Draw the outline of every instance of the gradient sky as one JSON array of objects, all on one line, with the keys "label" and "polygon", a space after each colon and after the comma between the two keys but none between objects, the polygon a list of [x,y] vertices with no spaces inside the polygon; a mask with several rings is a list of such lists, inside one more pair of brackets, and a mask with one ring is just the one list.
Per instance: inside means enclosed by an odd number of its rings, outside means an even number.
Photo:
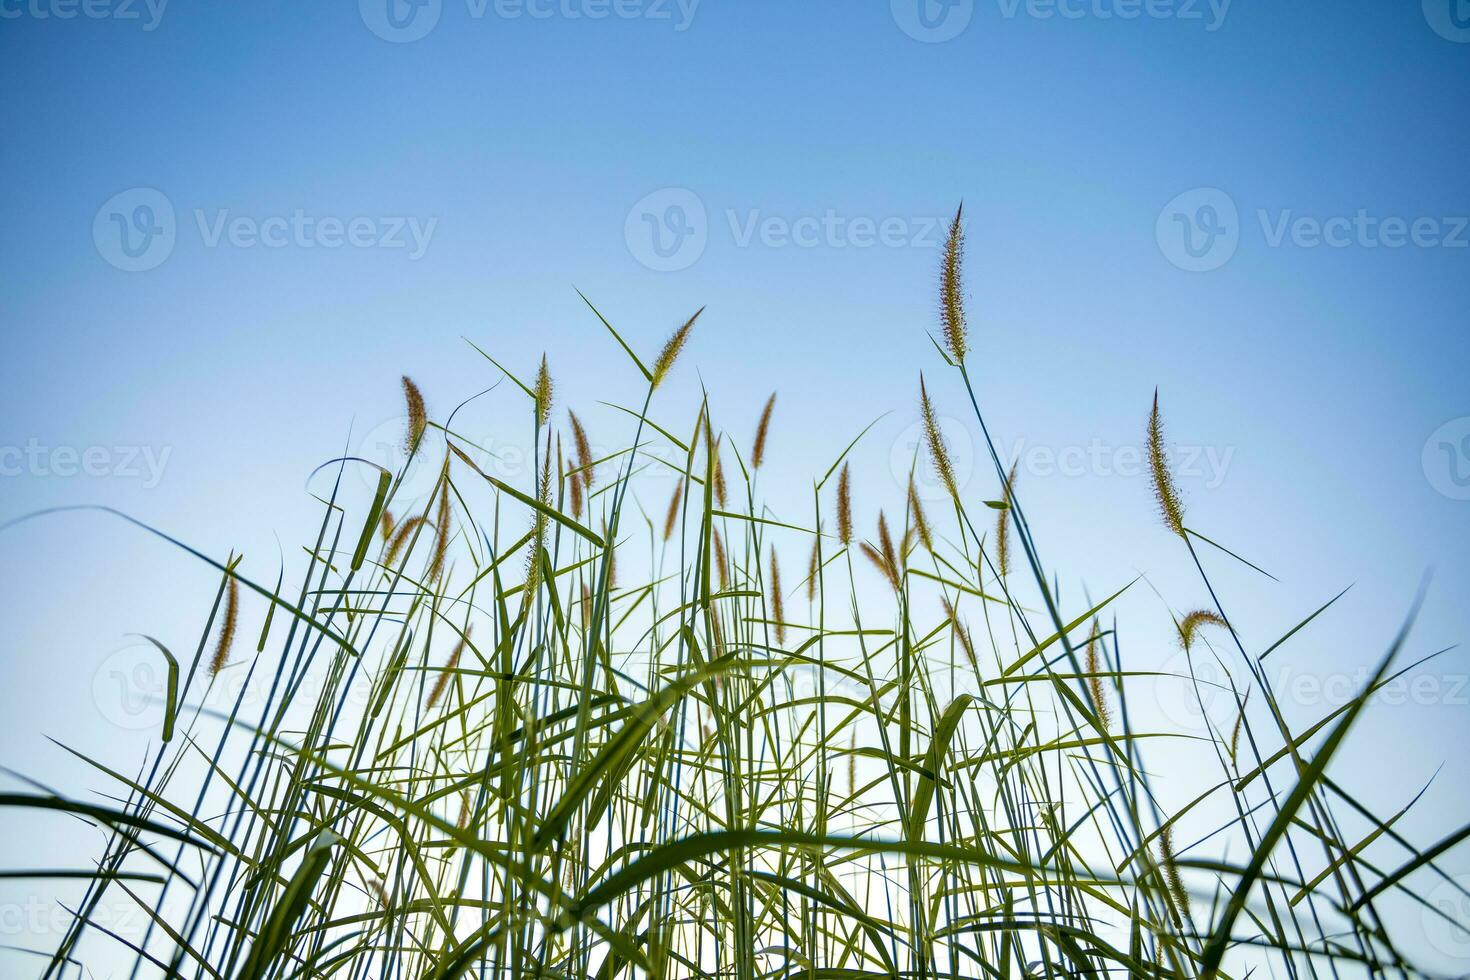
[{"label": "gradient sky", "polygon": [[[1169,659],[1168,614],[1206,603],[1186,556],[1158,523],[1136,457],[1156,384],[1181,464],[1199,446],[1195,471],[1181,477],[1193,526],[1270,570],[1279,584],[1208,555],[1247,643],[1258,651],[1348,585],[1343,601],[1273,660],[1294,676],[1353,675],[1384,653],[1426,573],[1433,576],[1406,658],[1470,640],[1470,384],[1470,126],[1470,35],[1444,0],[1265,3],[961,0],[951,8],[882,3],[625,0],[446,1],[424,8],[401,41],[375,0],[314,4],[92,3],[89,15],[61,0],[0,0],[0,277],[0,522],[54,504],[111,503],[220,557],[236,548],[267,578],[316,517],[305,479],[317,463],[398,429],[398,375],[409,372],[443,411],[498,377],[463,337],[526,373],[545,350],[565,399],[598,431],[621,433],[619,414],[596,403],[632,399],[636,376],[574,291],[580,288],[644,351],[702,304],[709,307],[666,403],[678,418],[706,384],[722,424],[745,440],[769,391],[780,391],[766,492],[805,520],[810,481],[863,425],[887,411],[857,453],[859,507],[898,506],[921,369],[967,453],[962,391],[932,350],[939,224],[965,202],[974,373],[993,432],[1021,455],[1021,487],[1042,553],[1071,599],[1104,594],[1145,573],[1118,611],[1141,665]],[[42,737],[60,736],[123,767],[136,766],[145,736],[111,727],[95,705],[95,674],[135,631],[190,645],[215,576],[111,519],[71,514],[0,531],[0,762],[77,792],[96,784]],[[1470,801],[1470,656],[1458,646],[1427,667],[1429,697],[1371,709],[1341,778],[1390,813],[1446,766],[1405,827],[1425,841],[1462,823]],[[0,815],[0,866],[67,865],[77,856],[55,821]],[[521,406],[504,387],[469,413],[471,428],[506,450],[525,434],[498,421]],[[136,261],[125,254],[118,223],[164,231]],[[1313,721],[1331,706],[1303,694],[1292,721]],[[966,491],[994,497],[994,476],[975,466]],[[10,929],[0,943],[47,943]],[[1086,462],[1060,471],[1047,452]]]}]

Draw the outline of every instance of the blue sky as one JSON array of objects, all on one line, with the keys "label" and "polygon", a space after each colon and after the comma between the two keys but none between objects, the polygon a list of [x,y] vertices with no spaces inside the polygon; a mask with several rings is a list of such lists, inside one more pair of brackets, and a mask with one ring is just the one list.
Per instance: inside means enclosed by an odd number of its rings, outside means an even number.
[{"label": "blue sky", "polygon": [[[495,379],[464,337],[527,373],[546,350],[561,389],[597,434],[620,424],[597,400],[631,399],[636,380],[574,290],[581,289],[645,351],[698,306],[709,306],[668,402],[682,412],[704,382],[729,430],[747,434],[768,392],[780,391],[768,495],[806,501],[810,478],[867,422],[889,411],[858,452],[859,502],[900,505],[892,464],[915,418],[918,371],[928,371],[943,412],[963,421],[962,393],[930,347],[940,223],[965,201],[974,374],[994,432],[1023,459],[1021,483],[1042,550],[1070,595],[1101,594],[1144,572],[1128,604],[1143,661],[1166,659],[1168,613],[1204,603],[1183,555],[1156,522],[1133,456],[1157,384],[1173,439],[1200,464],[1182,479],[1193,525],[1274,572],[1278,585],[1224,562],[1216,568],[1246,636],[1259,650],[1345,586],[1355,587],[1292,653],[1289,669],[1316,675],[1370,664],[1386,647],[1427,570],[1434,576],[1411,655],[1470,640],[1470,501],[1456,476],[1470,476],[1470,184],[1469,33],[1444,2],[980,1],[916,9],[895,3],[559,0],[528,4],[443,0],[424,37],[400,42],[376,3],[165,4],[0,0],[0,199],[3,203],[0,392],[0,520],[59,503],[112,503],[219,556],[238,548],[270,570],[314,518],[304,479],[315,465],[399,417],[398,375],[409,372],[443,409]],[[78,780],[41,732],[134,758],[137,750],[96,718],[90,677],[130,631],[165,633],[184,644],[214,579],[115,523],[78,515],[3,531],[0,763]],[[1426,833],[1464,819],[1470,765],[1457,750],[1470,722],[1470,656],[1458,649],[1437,660],[1429,703],[1377,706],[1353,747],[1375,800],[1393,808],[1449,762],[1413,820]],[[481,403],[478,431],[514,449],[496,413],[519,405],[502,389]],[[977,466],[970,491],[991,497],[994,483]],[[4,844],[0,866],[33,860]],[[1060,470],[1047,455],[1088,459]]]}]

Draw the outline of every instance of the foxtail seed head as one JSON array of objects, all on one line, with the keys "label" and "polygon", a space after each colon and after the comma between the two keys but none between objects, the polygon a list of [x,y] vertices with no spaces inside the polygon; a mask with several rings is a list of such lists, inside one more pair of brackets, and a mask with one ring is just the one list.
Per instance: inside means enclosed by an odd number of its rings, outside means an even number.
[{"label": "foxtail seed head", "polygon": [[216,676],[226,664],[232,647],[238,624],[238,614],[239,592],[237,579],[231,571],[227,580],[225,606],[221,627],[214,653],[210,663],[209,672],[211,677]]},{"label": "foxtail seed head", "polygon": [[962,203],[951,222],[944,248],[941,271],[940,319],[946,346],[950,355],[957,364],[963,363],[967,350],[967,327],[963,305],[963,289],[962,270],[964,246],[964,236],[962,224]]},{"label": "foxtail seed head", "polygon": [[670,336],[655,362],[651,379],[651,387],[655,389],[661,384],[685,345],[694,325],[704,308],[702,307]]},{"label": "foxtail seed head", "polygon": [[926,440],[935,470],[946,490],[957,502],[959,498],[957,485],[947,447],[940,429],[938,419],[928,395],[922,374],[920,378],[921,392],[921,414]]},{"label": "foxtail seed head", "polygon": [[1186,536],[1180,499],[1169,468],[1162,430],[1157,389],[1156,389],[1147,428],[1147,446],[1152,486],[1161,515],[1169,529],[1182,537]]},{"label": "foxtail seed head", "polygon": [[848,464],[844,463],[839,479],[837,494],[837,519],[839,539],[844,546],[850,545],[852,538],[852,518],[850,480],[850,472]]},{"label": "foxtail seed head", "polygon": [[404,393],[408,420],[407,430],[405,438],[405,450],[410,457],[416,451],[427,427],[427,416],[424,399],[418,387],[408,376],[404,375],[401,379]]},{"label": "foxtail seed head", "polygon": [[752,450],[751,461],[753,469],[759,469],[764,460],[767,438],[773,410],[777,395],[773,392],[765,405],[759,421]]},{"label": "foxtail seed head", "polygon": [[553,399],[553,383],[549,373],[547,357],[544,353],[536,377],[534,392],[538,425],[544,426],[549,422]]}]

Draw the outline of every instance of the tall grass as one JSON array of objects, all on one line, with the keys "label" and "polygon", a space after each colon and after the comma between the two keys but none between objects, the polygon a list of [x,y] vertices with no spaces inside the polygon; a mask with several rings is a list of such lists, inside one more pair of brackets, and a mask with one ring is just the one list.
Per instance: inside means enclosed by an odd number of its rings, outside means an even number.
[{"label": "tall grass", "polygon": [[[942,262],[938,348],[945,364],[916,391],[944,504],[925,509],[911,482],[902,515],[865,514],[846,446],[815,474],[810,501],[767,506],[754,481],[782,421],[772,394],[748,443],[730,437],[706,404],[677,419],[655,397],[697,326],[694,313],[648,366],[594,308],[647,389],[641,407],[627,410],[629,443],[598,458],[577,415],[556,431],[550,362],[522,381],[534,477],[518,487],[485,472],[470,441],[405,378],[407,463],[395,472],[362,458],[333,459],[319,527],[291,586],[252,578],[242,561],[195,555],[221,579],[188,666],[157,643],[172,678],[159,741],[137,777],[107,770],[117,802],[89,803],[44,791],[4,794],[0,805],[51,809],[103,828],[109,836],[71,925],[40,974],[88,976],[81,950],[113,942],[132,960],[131,975],[203,978],[702,977],[1146,977],[1414,975],[1413,950],[1396,943],[1376,908],[1390,892],[1430,909],[1409,880],[1449,880],[1436,861],[1467,832],[1418,848],[1329,777],[1328,764],[1369,697],[1391,678],[1401,633],[1355,699],[1304,730],[1291,729],[1260,663],[1266,652],[1244,646],[1196,549],[1237,560],[1187,525],[1165,456],[1159,405],[1142,417],[1163,526],[1191,556],[1201,607],[1176,621],[1184,653],[1223,637],[1235,719],[1206,738],[1215,785],[1181,810],[1163,813],[1151,788],[1145,748],[1177,733],[1135,730],[1129,690],[1155,678],[1127,664],[1108,598],[1079,605],[1057,596],[1009,463],[999,456],[970,381],[958,213]],[[994,469],[991,500],[961,494],[933,406],[939,398],[968,402]],[[142,939],[110,932],[95,920],[100,901],[121,892],[150,918]],[[209,708],[212,685],[238,671],[266,695]],[[426,497],[399,499],[411,466],[439,473]],[[651,517],[640,517],[636,487],[663,487]],[[1374,828],[1363,841],[1342,836],[1342,811]],[[359,500],[349,470],[374,472],[376,493]],[[1222,825],[1201,826],[1204,814],[1232,813]]]}]

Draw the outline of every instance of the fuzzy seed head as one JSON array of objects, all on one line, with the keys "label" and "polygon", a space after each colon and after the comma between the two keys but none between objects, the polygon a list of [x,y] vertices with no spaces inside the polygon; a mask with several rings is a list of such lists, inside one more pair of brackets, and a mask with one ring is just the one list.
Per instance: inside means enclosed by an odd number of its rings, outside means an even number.
[{"label": "fuzzy seed head", "polygon": [[921,376],[921,414],[927,444],[935,471],[948,493],[958,502],[959,498],[956,480],[945,440],[941,431],[938,419],[928,395],[922,375]]},{"label": "fuzzy seed head", "polygon": [[759,421],[752,450],[751,460],[753,469],[759,469],[764,461],[765,451],[770,423],[777,394],[773,392],[765,405]]},{"label": "fuzzy seed head", "polygon": [[408,419],[405,446],[406,453],[411,456],[418,448],[427,426],[427,414],[424,400],[419,388],[407,375],[401,377]]},{"label": "fuzzy seed head", "polygon": [[1177,535],[1186,537],[1182,506],[1168,463],[1159,409],[1158,394],[1156,389],[1147,428],[1147,446],[1152,486],[1160,513],[1167,527]]},{"label": "fuzzy seed head", "polygon": [[234,575],[230,574],[227,581],[224,613],[222,618],[220,631],[215,650],[210,663],[209,673],[211,677],[216,676],[227,663],[237,629],[239,596],[238,582]]},{"label": "fuzzy seed head", "polygon": [[839,478],[837,497],[837,519],[839,539],[844,546],[850,545],[852,540],[852,515],[850,481],[850,468],[845,462]]},{"label": "fuzzy seed head", "polygon": [[536,377],[534,392],[538,426],[544,426],[549,422],[553,399],[553,384],[549,371],[547,358],[544,353]]},{"label": "fuzzy seed head", "polygon": [[951,223],[943,252],[940,289],[940,316],[945,345],[956,364],[963,364],[967,350],[967,327],[963,304],[963,289],[962,270],[964,246],[964,236],[962,224],[963,205],[961,205]]},{"label": "fuzzy seed head", "polygon": [[651,386],[655,389],[662,383],[685,345],[696,321],[703,311],[702,307],[671,335],[655,362],[652,373]]}]

